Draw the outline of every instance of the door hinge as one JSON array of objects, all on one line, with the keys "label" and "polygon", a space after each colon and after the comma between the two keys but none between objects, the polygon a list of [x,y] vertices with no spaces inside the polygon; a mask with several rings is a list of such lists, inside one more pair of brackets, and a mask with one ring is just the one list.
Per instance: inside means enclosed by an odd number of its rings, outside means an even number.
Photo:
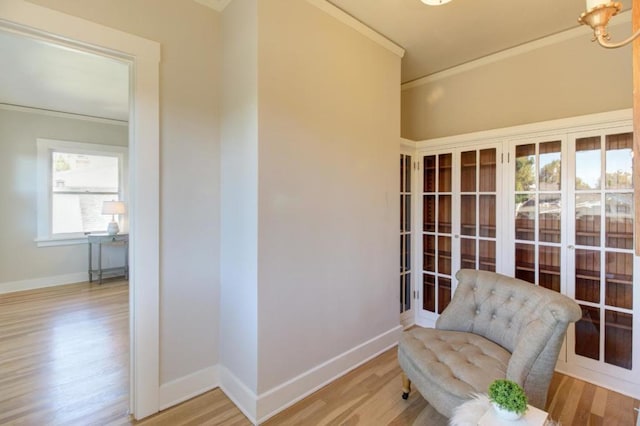
[{"label": "door hinge", "polygon": [[414,300],[415,299],[417,300],[419,297],[419,292],[417,291],[413,291]]}]

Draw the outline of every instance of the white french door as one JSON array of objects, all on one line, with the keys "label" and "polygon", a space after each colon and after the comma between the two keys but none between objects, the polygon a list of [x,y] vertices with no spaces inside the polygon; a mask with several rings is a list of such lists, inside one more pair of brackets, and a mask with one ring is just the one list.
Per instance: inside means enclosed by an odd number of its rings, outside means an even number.
[{"label": "white french door", "polygon": [[637,315],[633,314],[638,310],[638,257],[634,256],[634,207],[632,173],[633,135],[631,126],[571,134],[569,140],[570,158],[568,172],[570,182],[567,215],[568,239],[567,279],[569,291],[568,295],[578,302],[582,310],[582,318],[568,331],[568,362],[572,365],[583,367],[589,371],[640,383],[638,363],[640,362],[637,331],[639,326]]},{"label": "white french door", "polygon": [[406,153],[400,153],[400,273],[399,286],[400,320],[402,325],[406,327],[414,324],[414,277],[412,261],[413,257],[413,243],[412,239],[413,219],[413,205],[414,201],[413,196],[415,163],[413,160],[413,155]]},{"label": "white french door", "polygon": [[437,317],[448,305],[456,286],[455,273],[462,268],[496,271],[501,267],[499,258],[500,246],[497,227],[501,188],[501,169],[498,165],[501,159],[501,144],[495,143],[457,148],[453,150],[427,151],[418,153],[420,180],[417,200],[418,206],[417,211],[421,213],[419,229],[415,231],[421,236],[419,243],[420,249],[415,269],[421,271],[418,281],[418,322],[424,325],[432,325]]}]

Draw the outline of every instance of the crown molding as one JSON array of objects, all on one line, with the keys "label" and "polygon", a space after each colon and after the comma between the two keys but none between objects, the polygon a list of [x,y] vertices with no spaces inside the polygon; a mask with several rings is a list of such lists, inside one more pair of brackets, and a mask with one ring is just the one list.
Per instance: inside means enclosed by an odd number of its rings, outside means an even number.
[{"label": "crown molding", "polygon": [[[469,62],[402,84],[401,87],[403,91],[427,84],[481,67],[496,62],[565,41],[579,37],[591,37],[593,33],[591,29],[585,26],[579,26],[571,29],[504,50]],[[609,26],[614,26],[631,23],[631,15],[630,11],[625,11],[617,15],[616,19]]]},{"label": "crown molding", "polygon": [[463,134],[440,137],[416,141],[415,145],[417,149],[427,149],[436,146],[470,144],[476,144],[480,141],[499,141],[520,139],[562,133],[581,131],[614,127],[627,126],[632,124],[633,113],[632,108],[624,109],[578,116],[512,126],[508,127],[477,131]]},{"label": "crown molding", "polygon": [[379,33],[375,31],[334,5],[325,0],[308,0],[306,1],[355,30],[371,40],[382,46],[401,58],[405,55],[405,49],[398,45]]},{"label": "crown molding", "polygon": [[417,141],[405,138],[400,138],[400,146],[401,150],[407,148],[411,150],[415,149]]},{"label": "crown molding", "polygon": [[210,8],[219,12],[222,12],[227,5],[232,1],[230,0],[193,0],[196,2],[202,5]]},{"label": "crown molding", "polygon": [[[405,51],[403,48],[372,29],[337,7],[325,0],[308,0],[306,1],[345,24],[395,54],[401,58],[405,55]],[[232,0],[193,0],[196,2],[221,13]]]},{"label": "crown molding", "polygon": [[92,116],[60,111],[50,110],[41,108],[9,104],[0,102],[0,110],[5,110],[22,112],[31,113],[54,117],[79,120],[105,124],[116,125],[125,127],[129,125],[128,121]]}]

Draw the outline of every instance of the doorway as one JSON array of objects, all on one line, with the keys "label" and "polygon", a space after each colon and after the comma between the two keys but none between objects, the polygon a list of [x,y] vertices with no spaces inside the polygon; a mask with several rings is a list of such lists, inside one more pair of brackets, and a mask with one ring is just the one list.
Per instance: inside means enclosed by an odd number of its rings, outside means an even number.
[{"label": "doorway", "polygon": [[159,91],[158,65],[160,58],[159,44],[20,0],[3,2],[0,8],[0,29],[38,39],[64,47],[94,54],[131,64],[130,69],[130,91],[131,107],[129,112],[130,204],[130,232],[132,243],[130,247],[130,346],[131,350],[130,381],[131,411],[135,418],[143,418],[158,411],[159,374],[159,119],[158,115]]}]

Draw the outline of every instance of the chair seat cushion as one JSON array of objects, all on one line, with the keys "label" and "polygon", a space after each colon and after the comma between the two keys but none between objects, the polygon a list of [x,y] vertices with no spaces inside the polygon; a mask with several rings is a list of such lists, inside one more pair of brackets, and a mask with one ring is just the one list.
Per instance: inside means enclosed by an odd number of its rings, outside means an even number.
[{"label": "chair seat cushion", "polygon": [[505,349],[493,342],[481,336],[470,333],[417,327],[403,333],[398,347],[400,363],[410,364],[410,368],[404,370],[419,373],[408,376],[420,391],[423,386],[436,386],[450,393],[453,398],[466,400],[474,393],[486,393],[491,382],[498,378],[505,378],[507,367],[511,354]]}]

